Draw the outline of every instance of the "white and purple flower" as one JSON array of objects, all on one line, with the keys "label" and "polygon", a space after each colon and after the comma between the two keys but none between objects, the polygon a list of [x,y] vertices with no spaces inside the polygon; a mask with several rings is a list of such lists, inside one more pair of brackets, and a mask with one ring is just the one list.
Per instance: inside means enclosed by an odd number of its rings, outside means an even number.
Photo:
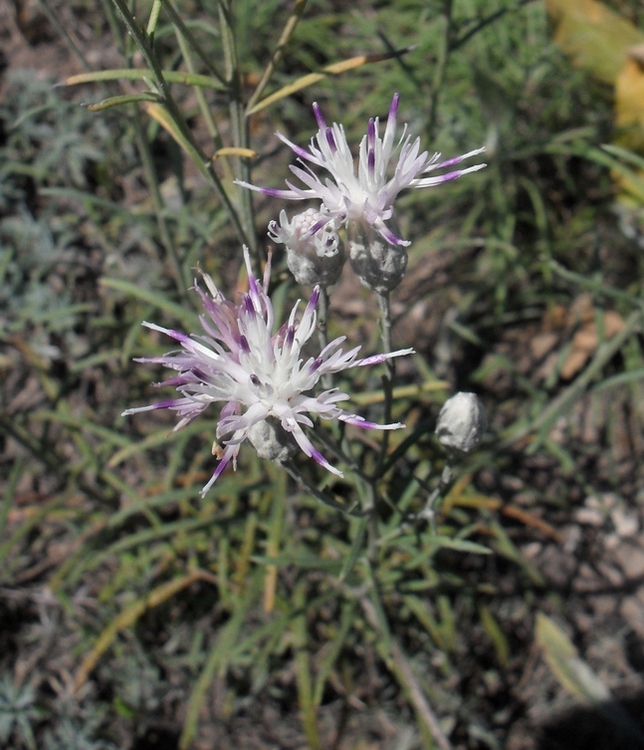
[{"label": "white and purple flower", "polygon": [[[286,180],[288,189],[265,188],[239,181],[242,186],[271,196],[289,200],[321,200],[320,213],[340,225],[356,222],[371,225],[390,245],[406,247],[411,243],[397,236],[387,223],[393,216],[395,199],[405,188],[420,188],[440,185],[486,167],[483,163],[464,168],[456,168],[462,162],[483,152],[483,147],[449,159],[441,160],[441,153],[431,155],[426,151],[421,152],[420,138],[412,139],[405,124],[400,138],[396,141],[397,115],[399,96],[395,94],[391,104],[383,137],[379,136],[379,118],[369,120],[367,133],[360,142],[357,173],[343,126],[337,123],[327,126],[317,102],[312,105],[319,129],[306,149],[293,143],[279,132],[277,136],[292,149],[298,158],[290,167],[291,172],[303,183],[303,187]],[[310,166],[322,167],[330,175],[320,178]],[[391,164],[395,153],[399,152],[396,164],[392,168]]]},{"label": "white and purple flower", "polygon": [[279,222],[274,220],[269,223],[268,234],[273,241],[285,245],[287,252],[287,265],[298,283],[311,287],[318,285],[325,287],[335,284],[339,279],[345,260],[345,251],[336,230],[335,222],[323,216],[315,208],[308,208],[289,220],[284,210],[280,211]]},{"label": "white and purple flower", "polygon": [[[223,447],[219,452],[220,462],[201,494],[207,492],[230,462],[235,467],[241,443],[248,438],[255,446],[257,439],[266,441],[266,433],[275,434],[275,426],[308,456],[332,473],[342,476],[313,445],[302,426],[313,427],[311,416],[338,420],[366,429],[397,429],[404,426],[399,423],[379,425],[342,409],[337,404],[350,396],[335,388],[313,395],[313,390],[322,377],[348,369],[381,363],[390,358],[410,354],[414,350],[408,349],[358,359],[359,346],[344,352],[341,347],[346,337],[340,337],[331,342],[316,356],[302,358],[302,349],[314,333],[316,325],[316,305],[321,291],[316,286],[300,320],[296,318],[299,302],[294,306],[287,322],[274,332],[274,315],[271,301],[267,294],[270,269],[270,259],[261,284],[253,277],[248,250],[244,249],[249,289],[237,307],[225,299],[209,276],[203,276],[208,292],[196,287],[206,313],[200,317],[203,333],[192,336],[151,323],[143,323],[149,328],[164,333],[179,343],[182,348],[159,357],[137,359],[141,362],[160,364],[177,371],[177,375],[157,385],[173,385],[181,395],[176,398],[126,410],[123,415],[158,409],[170,409],[177,412],[180,419],[174,430],[181,428],[198,416],[211,402],[223,402],[216,434]],[[267,456],[282,460],[279,451]]]}]

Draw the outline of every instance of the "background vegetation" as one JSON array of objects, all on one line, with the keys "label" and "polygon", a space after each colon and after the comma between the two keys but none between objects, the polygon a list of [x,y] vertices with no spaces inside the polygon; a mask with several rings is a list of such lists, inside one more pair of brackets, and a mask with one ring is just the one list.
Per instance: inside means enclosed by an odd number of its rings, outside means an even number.
[{"label": "background vegetation", "polygon": [[[83,104],[150,92],[146,82],[122,80],[54,87],[76,73],[145,66],[110,0],[43,1],[4,8],[0,16],[4,60],[0,83],[0,283],[2,494],[0,509],[0,745],[18,748],[447,748],[642,747],[643,484],[642,218],[637,153],[600,148],[616,139],[613,84],[577,67],[554,43],[545,3],[502,0],[309,2],[264,95],[327,66],[360,55],[404,54],[324,78],[260,110],[248,120],[253,162],[218,159],[208,180],[143,100],[91,113]],[[386,116],[393,91],[401,93],[400,117],[429,149],[452,155],[486,144],[488,168],[448,186],[406,194],[399,202],[400,224],[412,243],[408,276],[393,296],[394,347],[415,346],[414,361],[401,367],[394,413],[409,429],[393,436],[385,494],[396,503],[378,516],[378,550],[363,555],[364,523],[324,506],[249,448],[203,500],[197,492],[212,473],[215,413],[174,434],[171,414],[123,419],[124,408],[151,402],[150,380],[162,378],[131,359],[170,348],[140,327],[142,319],[193,330],[197,308],[188,288],[199,265],[233,296],[241,263],[241,233],[263,250],[266,224],[282,207],[258,198],[254,229],[235,227],[216,189],[242,205],[231,177],[251,163],[256,183],[280,186],[290,159],[273,132],[305,144],[314,131],[313,100],[358,143],[370,116]],[[442,402],[456,390],[475,390],[485,403],[490,425],[484,445],[463,465],[432,530],[407,530],[402,521],[436,485],[445,457],[432,432]],[[166,71],[224,69],[225,42],[215,0],[175,4],[206,59],[196,54],[165,9],[155,30],[154,51]],[[250,97],[297,3],[242,0],[232,4],[242,97]],[[170,88],[196,145],[207,153],[238,143],[223,90],[176,84]],[[346,335],[370,354],[380,349],[373,299],[348,271],[331,300],[331,336]],[[379,374],[363,373],[346,386],[363,414],[381,419]],[[278,254],[273,301],[284,310],[299,296]],[[644,30],[640,3],[614,0],[610,7]],[[350,432],[356,461],[371,449]],[[571,694],[587,714],[570,719]],[[139,2],[136,15],[147,22],[151,4]]]}]

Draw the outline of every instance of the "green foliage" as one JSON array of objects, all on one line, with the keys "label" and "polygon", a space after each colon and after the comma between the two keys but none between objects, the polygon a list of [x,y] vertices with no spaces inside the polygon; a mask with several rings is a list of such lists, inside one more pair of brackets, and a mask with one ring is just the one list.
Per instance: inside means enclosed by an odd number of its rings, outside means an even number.
[{"label": "green foliage", "polygon": [[88,726],[79,726],[68,718],[64,718],[58,723],[54,729],[45,733],[43,746],[44,750],[116,750],[117,746],[111,742],[99,739],[95,739],[91,736],[94,729],[93,722],[88,722]]},{"label": "green foliage", "polygon": [[[261,99],[337,61],[409,49],[404,55],[323,80],[247,118],[244,110],[291,15],[292,4],[236,2],[232,24],[217,15],[226,2],[162,3],[158,19],[142,1],[125,23],[107,0],[102,6],[121,60],[112,70],[137,69],[131,76],[87,74],[81,95],[65,93],[27,70],[9,79],[0,110],[5,136],[0,153],[0,358],[4,381],[0,424],[11,463],[0,519],[0,578],[5,586],[33,580],[54,593],[58,627],[74,642],[45,668],[74,679],[77,692],[66,709],[39,690],[0,682],[0,739],[34,747],[106,750],[145,731],[155,715],[171,716],[182,749],[192,747],[213,710],[216,725],[266,703],[299,708],[303,734],[311,747],[325,747],[323,709],[338,700],[348,714],[367,701],[394,716],[414,748],[445,739],[433,714],[452,717],[451,730],[472,747],[500,747],[492,730],[480,730],[474,696],[453,687],[509,668],[518,637],[503,615],[503,591],[518,590],[527,610],[548,581],[522,553],[519,536],[555,534],[539,515],[545,501],[570,509],[571,486],[592,494],[595,478],[583,476],[576,449],[552,433],[574,408],[613,393],[632,405],[642,402],[641,252],[621,237],[609,212],[613,195],[608,168],[639,166],[628,153],[600,149],[612,116],[606,93],[569,67],[549,42],[547,19],[540,2],[311,2],[292,32]],[[140,330],[141,320],[196,331],[196,297],[187,290],[201,267],[233,298],[244,239],[263,258],[266,223],[280,208],[260,199],[255,219],[249,198],[234,187],[233,178],[249,179],[251,162],[221,149],[256,149],[256,181],[281,188],[287,165],[271,134],[276,128],[303,145],[315,130],[310,103],[320,101],[328,121],[343,121],[351,143],[356,145],[370,116],[386,117],[393,91],[401,92],[401,118],[428,148],[452,155],[486,143],[488,168],[471,179],[407,195],[398,203],[405,235],[413,238],[407,291],[401,291],[398,334],[419,352],[389,406],[409,431],[391,434],[386,452],[350,430],[314,431],[326,449],[334,443],[347,475],[335,484],[319,472],[306,488],[244,448],[237,473],[226,472],[203,499],[197,492],[213,472],[214,413],[172,433],[173,417],[157,412],[125,421],[124,408],[152,401],[149,383],[165,374],[131,365],[133,356],[155,357],[171,347],[166,340]],[[454,388],[480,391],[490,409],[492,439],[456,471],[453,484],[440,480],[446,459],[431,432],[440,401]],[[331,311],[330,330],[373,353],[380,347],[368,295],[355,289]],[[353,394],[366,418],[383,419],[382,373],[363,370],[333,384]],[[577,322],[565,317],[584,292],[597,344],[577,370],[565,375]],[[300,295],[276,253],[273,298],[279,315]],[[555,330],[550,366],[529,360],[527,340]],[[535,454],[566,482],[545,493],[530,471]],[[438,496],[427,523],[417,522],[426,498]],[[608,311],[625,324],[614,337],[607,334]],[[79,100],[116,105],[90,115]],[[610,243],[595,251],[595,236],[610,231]],[[355,511],[353,516],[322,505],[320,498]],[[520,508],[508,486],[523,491]]]},{"label": "green foliage", "polygon": [[40,713],[36,707],[34,691],[28,685],[16,687],[8,675],[4,675],[0,682],[0,739],[6,746],[12,738],[31,750],[37,748],[33,730],[33,722],[38,718]]}]

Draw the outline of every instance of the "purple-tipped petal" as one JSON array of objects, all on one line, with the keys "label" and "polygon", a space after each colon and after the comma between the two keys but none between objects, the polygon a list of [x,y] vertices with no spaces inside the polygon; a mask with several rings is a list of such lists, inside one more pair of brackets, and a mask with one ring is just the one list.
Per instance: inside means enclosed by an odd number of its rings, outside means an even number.
[{"label": "purple-tipped petal", "polygon": [[395,122],[397,115],[399,103],[399,94],[395,93],[393,96],[388,116],[388,122],[396,123]]},{"label": "purple-tipped petal", "polygon": [[389,359],[402,356],[407,356],[415,353],[414,348],[406,348],[408,349],[397,350],[393,352],[374,355],[355,361],[353,366],[369,366],[377,364],[380,364]]},{"label": "purple-tipped petal", "polygon": [[228,455],[224,455],[221,459],[208,483],[204,486],[200,492],[200,496],[204,497],[214,484],[219,477],[227,467],[231,460],[234,460],[236,454],[232,454]]},{"label": "purple-tipped petal", "polygon": [[313,112],[320,131],[326,130],[326,124],[320,108],[316,101],[312,105]]},{"label": "purple-tipped petal", "polygon": [[307,306],[311,309],[316,309],[319,300],[320,292],[320,287],[316,286],[313,290],[313,293]]},{"label": "purple-tipped petal", "polygon": [[250,295],[244,294],[242,298],[242,306],[243,312],[252,318],[257,314],[253,301]]},{"label": "purple-tipped petal", "polygon": [[325,134],[326,140],[330,148],[333,153],[337,152],[338,148],[334,136],[332,128],[326,128]]}]

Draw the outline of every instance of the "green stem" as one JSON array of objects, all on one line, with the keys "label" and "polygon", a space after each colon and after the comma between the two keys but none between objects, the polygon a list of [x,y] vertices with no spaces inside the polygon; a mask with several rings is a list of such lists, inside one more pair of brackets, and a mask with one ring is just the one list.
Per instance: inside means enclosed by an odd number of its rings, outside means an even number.
[{"label": "green stem", "polygon": [[[224,145],[218,128],[207,103],[203,89],[199,86],[194,86],[193,90],[210,136],[212,139],[217,149],[221,149]],[[191,73],[196,72],[192,58],[189,40],[185,37],[181,28],[177,27],[176,34],[181,52],[187,66]],[[227,160],[224,160],[224,167],[227,171],[227,177],[232,181],[232,175],[229,170]]]},{"label": "green stem", "polygon": [[[389,293],[378,294],[378,300],[380,311],[381,332],[383,345],[383,353],[388,354],[392,353],[391,332],[391,314]],[[385,361],[386,371],[382,377],[384,401],[384,424],[391,422],[393,398],[393,384],[395,377],[395,362],[392,357]],[[382,475],[389,444],[389,431],[384,431],[381,444],[381,448],[376,469],[374,473],[374,480]]]},{"label": "green stem", "polygon": [[[317,328],[318,342],[321,352],[328,345],[328,321],[329,299],[328,291],[325,286],[320,289],[317,312]],[[325,374],[322,378],[322,384],[325,389],[330,389],[332,386],[332,378],[330,374]]]},{"label": "green stem", "polygon": [[137,24],[128,7],[125,0],[112,0],[153,75],[165,109],[174,123],[181,136],[184,147],[202,174],[213,187],[229,215],[242,242],[248,244],[248,238],[237,211],[228,197],[219,178],[214,170],[212,162],[204,153],[195,140],[179,108],[171,94],[169,85],[165,78],[161,67],[147,36]]},{"label": "green stem", "polygon": [[222,83],[225,83],[224,78],[212,63],[211,56],[206,53],[185,24],[169,0],[162,0],[163,5],[171,21],[179,31],[181,36],[187,41],[191,48],[199,57],[211,75]]},{"label": "green stem", "polygon": [[308,492],[319,501],[328,506],[349,515],[358,517],[365,514],[361,511],[354,510],[355,505],[348,507],[344,505],[331,496],[319,489],[305,477],[291,460],[287,460],[279,463],[290,476]]},{"label": "green stem", "polygon": [[[235,146],[242,148],[249,148],[248,122],[244,113],[243,90],[235,37],[234,22],[232,7],[232,0],[219,0],[218,7],[222,40],[225,62],[225,76],[229,91],[229,108],[233,135]],[[254,215],[251,191],[242,188],[239,193],[241,216],[241,221],[247,242],[258,264],[262,261],[259,255],[254,225]],[[236,170],[238,179],[247,182],[251,181],[250,163],[246,158],[236,157]]]},{"label": "green stem", "polygon": [[435,743],[440,750],[452,750],[452,746],[442,730],[437,717],[424,694],[420,685],[414,674],[408,659],[403,650],[393,635],[389,632],[382,632],[387,623],[381,623],[382,613],[379,618],[376,608],[371,600],[364,596],[359,599],[367,620],[380,637],[378,647],[407,696],[415,711],[422,728],[429,732]]},{"label": "green stem", "polygon": [[293,619],[293,643],[295,650],[295,669],[298,698],[303,727],[309,746],[312,750],[321,750],[322,744],[318,727],[316,706],[314,701],[311,662],[308,650],[308,638],[306,612],[307,598],[306,581],[301,581],[296,587],[293,598],[294,609],[302,613]]},{"label": "green stem", "polygon": [[426,501],[424,508],[415,516],[414,520],[427,522],[433,534],[437,534],[436,525],[436,509],[437,501],[443,498],[452,484],[454,479],[452,464],[448,461],[445,465],[441,474],[438,486],[430,493]]},{"label": "green stem", "polygon": [[291,37],[297,25],[303,14],[308,0],[296,0],[296,5],[284,28],[271,59],[268,64],[246,107],[246,112],[250,112],[259,100],[271,78],[277,65],[282,57],[284,49]]},{"label": "green stem", "polygon": [[433,138],[436,124],[439,99],[443,85],[449,54],[451,50],[452,20],[452,0],[444,0],[444,8],[443,12],[444,22],[444,31],[438,53],[437,60],[433,67],[434,72],[429,100],[428,113],[428,121],[427,130],[429,138]]},{"label": "green stem", "polygon": [[172,268],[179,295],[184,301],[187,297],[187,291],[190,285],[184,277],[181,262],[174,245],[164,214],[165,205],[160,189],[157,171],[155,167],[139,109],[134,107],[134,131],[139,150],[146,179],[151,196],[161,240]]}]

